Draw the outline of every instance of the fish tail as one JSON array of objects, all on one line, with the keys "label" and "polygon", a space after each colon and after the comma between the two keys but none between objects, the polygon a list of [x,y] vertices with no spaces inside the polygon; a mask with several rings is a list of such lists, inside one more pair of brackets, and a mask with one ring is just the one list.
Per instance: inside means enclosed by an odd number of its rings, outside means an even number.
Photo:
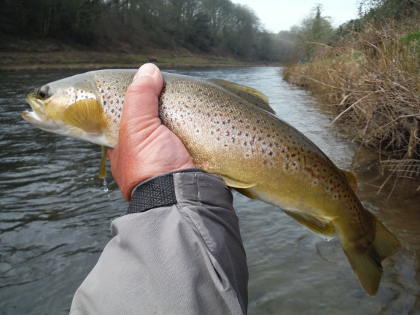
[{"label": "fish tail", "polygon": [[357,275],[362,286],[369,295],[375,295],[379,285],[382,273],[382,268],[381,261],[398,251],[400,244],[396,237],[382,225],[383,224],[374,218],[375,224],[375,236],[374,240],[367,250],[361,251],[360,248],[356,248],[351,246],[343,246],[345,254],[346,254],[354,271]]},{"label": "fish tail", "polygon": [[397,252],[400,248],[400,243],[396,237],[378,220],[375,219],[375,237],[373,245],[381,261]]}]

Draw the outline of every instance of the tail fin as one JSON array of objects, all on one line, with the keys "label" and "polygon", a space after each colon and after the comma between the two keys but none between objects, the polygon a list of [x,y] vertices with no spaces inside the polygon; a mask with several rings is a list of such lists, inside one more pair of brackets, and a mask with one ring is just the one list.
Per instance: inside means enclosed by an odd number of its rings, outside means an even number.
[{"label": "tail fin", "polygon": [[393,234],[384,227],[381,222],[375,219],[375,238],[371,246],[367,250],[363,251],[347,246],[344,247],[344,251],[349,260],[354,271],[357,275],[362,287],[366,290],[369,295],[375,295],[379,285],[382,273],[381,261],[397,252],[400,247],[400,243]]},{"label": "tail fin", "polygon": [[400,243],[396,237],[378,220],[376,218],[375,223],[375,237],[373,245],[381,261],[397,252],[400,248]]}]

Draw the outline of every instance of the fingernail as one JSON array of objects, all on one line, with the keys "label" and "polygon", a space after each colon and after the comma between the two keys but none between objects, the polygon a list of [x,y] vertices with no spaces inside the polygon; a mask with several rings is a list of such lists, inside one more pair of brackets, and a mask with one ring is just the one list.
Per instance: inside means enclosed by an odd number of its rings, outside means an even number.
[{"label": "fingernail", "polygon": [[141,66],[136,74],[133,79],[133,82],[135,82],[142,78],[149,76],[153,76],[157,69],[155,65],[150,63],[148,63]]}]

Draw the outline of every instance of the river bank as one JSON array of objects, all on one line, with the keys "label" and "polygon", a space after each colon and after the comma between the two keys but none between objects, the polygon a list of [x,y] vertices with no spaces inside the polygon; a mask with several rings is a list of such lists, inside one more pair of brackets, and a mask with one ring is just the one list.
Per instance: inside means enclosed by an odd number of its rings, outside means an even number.
[{"label": "river bank", "polygon": [[308,90],[335,114],[332,124],[337,124],[357,142],[377,152],[383,168],[400,177],[420,180],[420,78],[419,73],[420,37],[418,20],[406,20],[404,24],[368,25],[346,41],[332,47],[326,45],[319,49],[315,57],[308,63],[289,65],[284,72],[284,79]]},{"label": "river bank", "polygon": [[129,47],[119,47],[119,50],[115,51],[98,48],[89,48],[78,45],[70,45],[50,40],[12,40],[3,42],[0,52],[0,71],[40,70],[59,69],[97,69],[114,67],[131,68],[136,67],[146,62],[152,62],[161,67],[168,68],[195,67],[245,66],[248,65],[262,65],[262,62],[242,60],[231,56],[218,56],[207,54],[198,54],[181,48],[173,50],[154,49],[146,48],[140,51],[134,51]]},{"label": "river bank", "polygon": [[193,55],[171,55],[169,52],[157,54],[117,53],[106,52],[82,51],[73,50],[71,51],[37,52],[0,52],[0,71],[42,70],[51,69],[94,69],[115,67],[128,68],[136,67],[146,62],[152,62],[161,67],[169,68],[188,67],[206,67],[258,65],[258,63],[250,63],[227,57],[220,57]]},{"label": "river bank", "polygon": [[0,52],[0,71],[44,70],[51,69],[80,69],[121,68],[133,68],[147,62],[152,62],[161,67],[167,68],[196,67],[243,66],[250,65],[262,65],[258,63],[247,62],[227,57],[220,57],[193,55],[171,55],[170,53],[157,55],[153,54],[119,53],[76,51],[59,51],[57,52]]}]

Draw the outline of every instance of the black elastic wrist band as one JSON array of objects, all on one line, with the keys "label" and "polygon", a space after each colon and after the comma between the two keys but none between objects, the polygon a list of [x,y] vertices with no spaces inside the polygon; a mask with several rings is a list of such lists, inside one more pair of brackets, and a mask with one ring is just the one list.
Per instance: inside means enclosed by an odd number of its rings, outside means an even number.
[{"label": "black elastic wrist band", "polygon": [[177,203],[175,191],[173,175],[174,173],[193,172],[204,172],[200,169],[187,169],[185,170],[177,171],[173,173],[166,174],[155,177],[140,184],[135,188],[132,194],[127,213],[133,213],[144,212],[153,208],[172,205]]}]

